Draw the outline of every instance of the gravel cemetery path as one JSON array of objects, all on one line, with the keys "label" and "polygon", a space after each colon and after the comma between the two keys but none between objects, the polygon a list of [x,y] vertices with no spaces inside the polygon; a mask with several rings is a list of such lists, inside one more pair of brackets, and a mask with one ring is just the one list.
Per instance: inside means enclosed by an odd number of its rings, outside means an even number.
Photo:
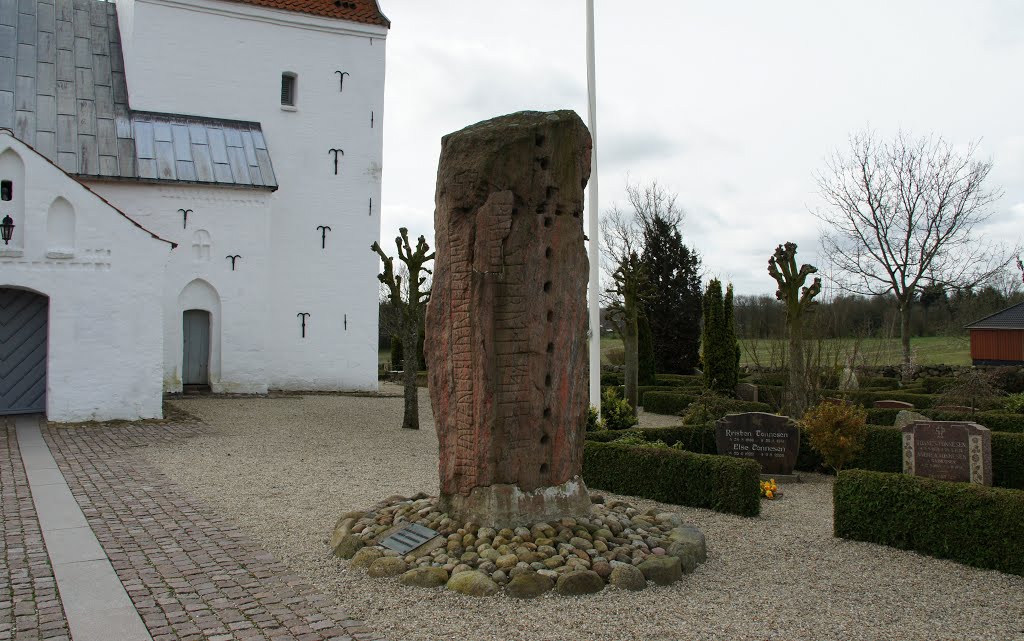
[{"label": "gravel cemetery path", "polygon": [[[427,396],[421,389],[421,431],[400,430],[402,406],[399,386],[385,385],[381,393],[392,397],[318,395],[259,399],[185,399],[172,404],[208,424],[196,437],[152,443],[135,451],[202,502],[230,519],[255,541],[377,633],[393,641],[456,639],[464,640],[597,641],[701,639],[756,640],[1024,640],[1024,579],[875,545],[832,538],[831,478],[811,474],[805,483],[784,486],[785,498],[765,503],[761,517],[752,519],[622,497],[638,508],[676,511],[707,534],[709,560],[677,584],[633,593],[609,589],[593,596],[566,598],[550,594],[527,602],[502,596],[477,600],[445,591],[403,587],[394,579],[372,580],[329,555],[325,541],[340,513],[368,507],[391,494],[437,493],[437,444]],[[664,423],[664,417],[648,415],[643,424]]]}]

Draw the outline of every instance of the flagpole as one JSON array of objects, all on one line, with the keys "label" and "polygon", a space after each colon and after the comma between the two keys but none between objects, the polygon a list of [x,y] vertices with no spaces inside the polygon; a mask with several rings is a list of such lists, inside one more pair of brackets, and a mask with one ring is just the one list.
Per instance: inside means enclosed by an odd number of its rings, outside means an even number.
[{"label": "flagpole", "polygon": [[590,338],[589,342],[590,368],[590,404],[600,412],[601,403],[600,368],[601,360],[600,325],[599,226],[597,142],[596,95],[594,31],[594,0],[586,0],[587,21],[586,43],[587,53],[588,103],[588,122],[592,140],[591,174],[589,182],[589,268],[589,312]]}]

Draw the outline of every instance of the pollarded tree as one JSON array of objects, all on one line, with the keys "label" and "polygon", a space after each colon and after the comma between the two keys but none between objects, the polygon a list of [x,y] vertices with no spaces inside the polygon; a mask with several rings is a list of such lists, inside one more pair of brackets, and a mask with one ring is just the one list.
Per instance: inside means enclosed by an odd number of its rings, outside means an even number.
[{"label": "pollarded tree", "polygon": [[429,246],[422,235],[418,239],[415,250],[410,246],[407,228],[399,228],[400,236],[395,239],[399,259],[408,270],[403,290],[403,276],[396,272],[393,258],[386,255],[376,240],[370,248],[379,255],[383,262],[384,269],[377,279],[388,288],[390,303],[401,312],[398,321],[399,336],[403,346],[404,417],[402,427],[408,429],[419,429],[418,393],[416,379],[422,353],[417,349],[424,308],[429,299],[430,289],[421,290],[427,281],[427,276],[419,275],[433,273],[424,265],[435,258],[434,252],[429,252]]},{"label": "pollarded tree", "polygon": [[[706,388],[730,395],[734,395],[738,376],[737,342],[734,331],[730,329],[732,324],[726,317],[721,281],[713,278],[708,285],[703,297],[703,312],[704,322],[702,334],[702,351],[704,384]],[[731,284],[728,289],[731,295]]]},{"label": "pollarded tree", "polygon": [[972,142],[963,153],[938,136],[915,138],[901,131],[890,143],[882,141],[871,131],[853,134],[848,153],[835,152],[816,181],[828,208],[816,215],[826,224],[822,240],[825,252],[848,278],[842,285],[852,292],[870,295],[892,295],[900,313],[904,376],[911,375],[911,310],[920,288],[932,284],[960,290],[984,282],[1008,265],[1014,252],[1007,253],[977,238],[978,227],[991,216],[990,207],[1002,193],[985,185],[993,162],[972,159],[979,146]]},{"label": "pollarded tree", "polygon": [[805,315],[812,310],[817,303],[813,299],[821,290],[821,279],[816,277],[809,287],[804,285],[809,275],[817,273],[817,268],[806,263],[798,269],[796,263],[797,244],[788,242],[777,247],[768,264],[768,272],[778,284],[776,298],[783,303],[785,308],[789,341],[789,385],[784,401],[784,409],[789,416],[801,417],[809,406],[810,382],[807,373],[803,344]]}]

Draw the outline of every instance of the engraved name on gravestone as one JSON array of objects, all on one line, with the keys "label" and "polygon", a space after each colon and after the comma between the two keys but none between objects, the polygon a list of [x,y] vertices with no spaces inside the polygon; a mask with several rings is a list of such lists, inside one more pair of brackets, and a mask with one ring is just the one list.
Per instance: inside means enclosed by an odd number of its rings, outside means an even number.
[{"label": "engraved name on gravestone", "polygon": [[761,464],[763,474],[788,475],[793,473],[799,451],[800,435],[798,425],[788,417],[765,413],[729,414],[716,422],[716,443],[718,454],[755,459]]},{"label": "engraved name on gravestone", "polygon": [[902,428],[903,436],[903,473],[941,480],[992,485],[991,452],[991,430],[971,422],[917,421]]}]

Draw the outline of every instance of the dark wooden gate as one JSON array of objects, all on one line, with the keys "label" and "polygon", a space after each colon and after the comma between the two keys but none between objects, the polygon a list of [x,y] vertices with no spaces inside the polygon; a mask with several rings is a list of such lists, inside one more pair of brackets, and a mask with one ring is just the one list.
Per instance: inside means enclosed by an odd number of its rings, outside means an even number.
[{"label": "dark wooden gate", "polygon": [[210,333],[211,317],[210,313],[204,310],[186,310],[183,315],[183,356],[182,379],[183,385],[209,385]]},{"label": "dark wooden gate", "polygon": [[0,415],[45,412],[46,398],[47,333],[48,329],[48,298],[28,291],[10,288],[0,288]]}]

